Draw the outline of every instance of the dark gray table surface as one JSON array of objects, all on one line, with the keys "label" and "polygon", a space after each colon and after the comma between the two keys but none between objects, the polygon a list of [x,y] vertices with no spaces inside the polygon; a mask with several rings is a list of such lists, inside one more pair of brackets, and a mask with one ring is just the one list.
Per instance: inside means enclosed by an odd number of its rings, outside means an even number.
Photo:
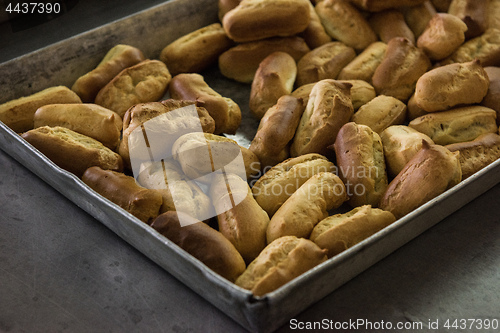
[{"label": "dark gray table surface", "polygon": [[[245,332],[241,327],[118,237],[99,222],[57,192],[17,162],[0,150],[0,332]],[[373,329],[359,330],[363,332],[382,332],[376,329],[376,324],[423,321],[424,330],[408,330],[408,332],[495,332],[482,329],[445,329],[443,325],[447,319],[500,319],[500,184],[481,196],[308,309],[294,319],[301,323],[326,320],[345,323],[363,319],[375,324]],[[0,25],[0,63],[7,60],[161,2],[156,0],[140,1],[127,0],[97,1],[80,1],[67,13],[46,23],[13,33],[7,22]],[[280,332],[296,331],[294,321],[282,328]],[[438,330],[426,325],[437,320],[441,323]]]}]

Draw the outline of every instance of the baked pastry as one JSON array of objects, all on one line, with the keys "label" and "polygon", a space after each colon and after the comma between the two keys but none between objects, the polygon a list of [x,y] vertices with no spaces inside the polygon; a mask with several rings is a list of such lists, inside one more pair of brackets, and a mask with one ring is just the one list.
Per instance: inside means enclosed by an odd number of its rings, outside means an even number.
[{"label": "baked pastry", "polygon": [[305,54],[311,50],[303,38],[296,36],[291,37],[277,37],[251,42],[239,44],[222,53],[218,62],[220,72],[226,77],[244,83],[251,83],[262,60],[272,53],[278,51],[285,52],[291,55],[296,62]]},{"label": "baked pastry", "polygon": [[472,175],[500,158],[500,136],[496,133],[487,133],[482,135],[481,135],[472,141],[447,145],[445,147],[453,152],[459,151],[459,157],[462,173],[462,179],[466,179]]},{"label": "baked pastry", "polygon": [[357,6],[361,9],[371,12],[378,12],[387,9],[395,8],[399,8],[405,6],[415,6],[423,3],[427,0],[348,0]]},{"label": "baked pastry", "polygon": [[370,127],[375,132],[379,134],[389,126],[403,124],[406,119],[407,106],[402,102],[394,97],[382,95],[377,96],[359,108],[359,110],[354,113],[350,120],[356,123]]},{"label": "baked pastry", "polygon": [[436,144],[445,145],[454,143],[470,141],[485,133],[495,133],[499,130],[496,124],[496,112],[486,107],[475,105],[477,106],[460,107],[446,111],[431,113],[412,120],[409,124],[409,126],[424,134],[428,135]]},{"label": "baked pastry", "polygon": [[370,205],[377,208],[380,199],[387,188],[388,180],[385,163],[383,146],[379,135],[367,126],[349,122],[340,129],[333,147],[335,151],[337,167],[339,168],[339,175],[346,187],[349,198],[348,204],[354,207],[365,205]]},{"label": "baked pastry", "polygon": [[57,126],[56,127],[42,126],[23,133],[22,137],[28,142],[36,148],[58,166],[74,174],[78,177],[82,176],[86,169],[92,166],[98,166],[102,168],[117,171],[123,171],[123,162],[121,157],[98,141],[87,136],[78,133],[66,128]]},{"label": "baked pastry", "polygon": [[491,28],[500,29],[500,1],[498,0],[490,0],[488,10],[488,28]]},{"label": "baked pastry", "polygon": [[438,13],[432,17],[426,28],[419,37],[417,41],[417,46],[423,50],[432,61],[441,60],[451,55],[465,40],[465,33],[467,30],[467,25],[456,16],[445,13]]},{"label": "baked pastry", "polygon": [[210,188],[210,196],[216,212],[218,221],[218,229],[235,247],[247,263],[253,261],[266,246],[266,232],[269,222],[269,216],[259,205],[254,198],[250,189],[246,181],[234,174],[216,174],[212,182]]},{"label": "baked pastry", "polygon": [[348,64],[341,70],[338,76],[338,80],[363,80],[369,83],[372,83],[372,77],[384,57],[387,48],[387,44],[379,41],[377,41],[368,46]]},{"label": "baked pastry", "polygon": [[433,69],[421,76],[418,80],[414,96],[416,105],[428,112],[442,111],[459,105],[480,103],[487,93],[489,85],[489,81],[488,76],[477,59],[471,62],[451,64]]},{"label": "baked pastry", "polygon": [[500,67],[485,67],[484,69],[488,76],[489,82],[489,86],[488,91],[486,95],[482,100],[481,105],[494,109],[497,113],[497,124],[500,124]]},{"label": "baked pastry", "polygon": [[141,50],[135,47],[129,45],[119,44],[109,50],[96,68],[78,78],[74,83],[71,89],[79,96],[84,103],[93,103],[99,91],[124,69],[133,66],[146,59]]},{"label": "baked pastry", "polygon": [[287,236],[276,240],[267,246],[251,264],[247,268],[243,274],[238,277],[235,283],[238,286],[251,291],[254,296],[262,296],[279,288],[295,278],[327,260],[326,251],[319,248],[316,244],[309,240],[292,236]]},{"label": "baked pastry", "polygon": [[337,134],[340,129],[351,117],[354,111],[350,97],[350,84],[328,79],[319,81],[315,84],[311,91],[308,103],[299,123],[290,151],[292,157],[310,153],[317,153],[325,155],[329,152],[327,147],[334,143]]},{"label": "baked pastry", "polygon": [[428,112],[424,110],[417,105],[415,101],[414,93],[410,98],[407,103],[407,120],[410,121],[421,116],[428,114]]},{"label": "baked pastry", "polygon": [[388,42],[386,51],[382,61],[375,71],[372,78],[372,83],[378,94],[390,96],[394,97],[404,102],[408,100],[414,92],[417,81],[431,66],[431,62],[422,50],[418,48],[405,38],[396,37]]},{"label": "baked pastry", "polygon": [[120,141],[123,122],[120,116],[115,112],[95,104],[87,103],[83,104],[76,103],[72,104],[51,104],[40,107],[34,114],[34,127],[50,126],[51,127],[59,126],[68,128],[78,133],[86,135],[99,141],[109,148],[113,150],[117,147]]},{"label": "baked pastry", "polygon": [[252,82],[249,103],[250,110],[257,119],[261,119],[271,106],[276,104],[280,97],[291,93],[293,89],[297,73],[297,68],[295,60],[288,53],[282,52],[274,52],[268,56],[262,61],[257,70],[253,81]]},{"label": "baked pastry", "polygon": [[369,205],[357,207],[346,213],[342,214],[335,214],[324,219],[317,224],[310,235],[310,239],[321,248],[328,250],[328,257],[331,258],[353,246],[393,223],[396,219],[392,213],[377,208],[373,208]]},{"label": "baked pastry", "polygon": [[371,15],[368,22],[374,31],[382,42],[387,43],[393,38],[398,37],[402,37],[408,39],[410,42],[415,43],[415,37],[413,31],[409,28],[401,11],[394,9],[388,9]]},{"label": "baked pastry", "polygon": [[82,177],[83,182],[95,191],[107,199],[116,204],[143,222],[148,223],[159,215],[159,211],[162,204],[162,195],[156,191],[144,188],[138,185],[134,177],[128,176],[122,173],[111,170],[104,170],[97,166],[87,168]]},{"label": "baked pastry", "polygon": [[233,40],[240,43],[258,40],[277,36],[281,37],[292,36],[297,34],[305,30],[309,24],[310,20],[309,4],[309,0],[276,0],[272,1],[262,0],[243,0],[234,8],[225,14],[222,21],[223,26],[228,36]]},{"label": "baked pastry", "polygon": [[284,95],[278,99],[277,103],[269,109],[261,120],[258,128],[249,148],[258,158],[261,164],[261,168],[265,170],[283,161],[289,157],[289,142],[293,139],[301,117],[305,107],[302,100],[290,95]]},{"label": "baked pastry", "polygon": [[335,40],[342,42],[346,45],[360,51],[364,49],[373,42],[377,41],[377,37],[365,18],[356,7],[352,6],[349,2],[342,0],[325,0],[318,3],[315,8],[318,15],[327,33]]},{"label": "baked pastry", "polygon": [[274,214],[289,197],[312,176],[321,172],[327,172],[334,173],[338,171],[335,165],[322,155],[316,154],[308,154],[293,158],[288,159],[278,164],[270,169],[256,181],[252,187],[252,192],[256,200],[271,218]]},{"label": "baked pastry", "polygon": [[422,142],[425,141],[430,145],[435,144],[430,137],[408,126],[402,125],[394,125],[387,128],[379,134],[382,141],[388,174],[392,177],[395,177],[404,167],[409,161],[422,147]]},{"label": "baked pastry", "polygon": [[488,14],[489,0],[452,0],[448,9],[448,13],[457,17],[463,21],[467,25],[467,29],[465,33],[467,39],[473,38],[478,36],[485,32],[488,27]]},{"label": "baked pastry", "polygon": [[100,90],[95,99],[95,103],[114,111],[123,117],[126,111],[132,106],[139,103],[152,102],[160,100],[164,96],[171,79],[171,75],[168,69],[164,63],[158,60],[145,60],[135,65],[127,68],[122,71]]},{"label": "baked pastry", "polygon": [[222,96],[208,85],[205,81],[202,75],[195,73],[188,73],[184,74],[179,74],[172,78],[169,88],[171,98],[185,100],[193,100],[197,102],[206,109],[215,122],[215,128],[214,133],[219,134],[223,133],[234,134],[241,123],[241,111],[239,106],[230,98]]},{"label": "baked pastry", "polygon": [[271,218],[267,230],[267,242],[269,243],[283,236],[292,236],[308,238],[314,227],[317,223],[328,216],[328,212],[341,206],[348,199],[346,188],[340,178],[332,172],[322,172],[312,176],[289,197]]},{"label": "baked pastry", "polygon": [[425,140],[421,149],[406,165],[403,169],[390,183],[380,202],[379,208],[391,212],[398,219],[404,216],[457,184],[461,181],[462,177],[461,169],[459,159],[459,153],[452,153],[446,148],[440,145],[429,145]]},{"label": "baked pastry", "polygon": [[[431,1],[426,1],[422,3],[414,6],[406,6],[399,9],[404,15],[405,21],[414,34],[415,38],[419,37],[425,29],[428,23],[431,19],[437,12],[435,7]],[[447,12],[447,10],[438,10],[441,12]],[[439,0],[439,2],[446,2],[443,0]]]},{"label": "baked pastry", "polygon": [[170,211],[162,214],[153,220],[151,227],[200,261],[216,273],[228,280],[232,282],[245,271],[246,266],[242,257],[230,242],[219,232],[203,222],[193,221],[194,223],[187,225],[182,225],[180,220],[191,218],[179,212]]},{"label": "baked pastry", "polygon": [[327,34],[323,25],[314,7],[313,3],[309,1],[310,23],[304,31],[299,34],[306,42],[308,46],[312,49],[316,48],[324,44],[331,42],[332,38]]},{"label": "baked pastry", "polygon": [[54,86],[31,95],[12,100],[0,105],[0,121],[1,121],[15,132],[24,132],[34,128],[34,115],[37,109],[43,105],[59,103],[81,103],[80,98],[75,93],[65,86]]},{"label": "baked pastry", "polygon": [[220,23],[214,23],[196,30],[177,39],[164,47],[160,54],[159,59],[166,64],[171,74],[175,76],[180,73],[185,73],[200,72],[217,62],[219,56],[232,46],[232,42],[227,36]]},{"label": "baked pastry", "polygon": [[241,1],[242,0],[218,0],[218,17],[221,22],[222,22],[223,18],[227,12],[228,12],[237,6],[238,6]]}]

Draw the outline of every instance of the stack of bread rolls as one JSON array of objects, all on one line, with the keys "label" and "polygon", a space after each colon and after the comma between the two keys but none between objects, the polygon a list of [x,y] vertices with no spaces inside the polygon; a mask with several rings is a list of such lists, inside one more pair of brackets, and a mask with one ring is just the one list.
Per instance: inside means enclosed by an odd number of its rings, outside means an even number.
[{"label": "stack of bread rolls", "polygon": [[[0,105],[0,119],[57,164],[81,178],[86,184],[162,234],[223,277],[261,297],[373,235],[500,158],[499,114],[500,110],[500,2],[496,0],[316,0],[219,0],[218,22],[196,30],[166,44],[157,58],[146,58],[141,51],[131,45],[116,45],[91,71],[78,78],[72,87],[54,87]],[[134,132],[174,131],[196,125],[199,130],[185,133],[173,142],[165,143],[173,158],[147,161],[155,154],[146,139],[140,176],[133,174],[130,151],[136,144]],[[204,75],[217,68],[229,84],[246,85],[249,96],[243,103],[210,86]],[[247,136],[245,145],[226,137],[232,134]],[[185,116],[171,120],[169,116],[186,107]],[[240,126],[257,120],[258,124],[249,132]],[[155,128],[148,129],[148,122],[159,118]]]}]

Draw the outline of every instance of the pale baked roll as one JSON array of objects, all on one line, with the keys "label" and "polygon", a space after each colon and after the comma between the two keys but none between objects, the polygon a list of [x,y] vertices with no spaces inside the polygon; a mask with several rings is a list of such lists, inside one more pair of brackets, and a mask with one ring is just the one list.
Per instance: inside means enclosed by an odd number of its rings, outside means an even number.
[{"label": "pale baked roll", "polygon": [[9,101],[0,105],[0,121],[1,121],[15,132],[24,132],[34,128],[34,114],[38,108],[44,105],[59,103],[65,104],[70,103],[81,103],[81,100],[78,95],[68,88],[64,86],[54,86],[28,96],[21,97],[17,99]]},{"label": "pale baked roll", "polygon": [[306,42],[309,47],[313,49],[327,43],[331,42],[332,38],[328,35],[318,15],[312,2],[309,2],[310,22],[306,29],[301,33],[299,34]]},{"label": "pale baked roll", "polygon": [[350,90],[353,107],[354,110],[358,110],[361,106],[366,104],[372,100],[376,97],[376,93],[375,89],[372,85],[367,82],[363,80],[337,80],[340,82],[348,83],[352,85]]},{"label": "pale baked roll", "polygon": [[158,60],[145,60],[135,65],[127,68],[122,71],[100,90],[95,99],[95,103],[109,109],[114,111],[123,117],[126,111],[132,106],[139,103],[152,102],[160,100],[166,92],[172,77],[168,69],[164,63]]},{"label": "pale baked roll", "polygon": [[412,30],[408,26],[406,22],[403,14],[400,10],[391,9],[389,10],[385,10],[371,15],[368,22],[374,31],[382,42],[387,43],[394,37],[402,37],[408,39],[410,42],[415,43],[415,36]]},{"label": "pale baked roll", "polygon": [[311,83],[317,82],[324,79],[336,79],[341,70],[356,57],[356,53],[354,49],[341,42],[336,41],[327,43],[310,51],[299,60],[297,64],[297,87]]},{"label": "pale baked roll", "polygon": [[354,207],[361,206],[366,204],[377,207],[381,198],[387,187],[388,180],[385,163],[383,146],[379,135],[367,126],[349,122],[342,127],[333,146],[334,147],[339,175],[346,186],[349,199],[348,204]]},{"label": "pale baked roll", "polygon": [[446,148],[440,145],[430,145],[424,140],[421,150],[410,160],[399,174],[392,180],[387,189],[380,202],[379,208],[391,212],[398,219],[406,215],[422,205],[436,197],[457,184],[461,181],[462,177],[461,169],[459,159],[459,153],[452,153]]},{"label": "pale baked roll", "polygon": [[489,133],[496,133],[498,129],[496,122],[496,111],[482,106],[469,106],[465,107],[459,107],[446,111],[431,113],[412,120],[409,124],[409,126],[429,136],[436,144],[445,145],[449,144],[469,141],[473,140],[482,134]]},{"label": "pale baked roll", "polygon": [[146,59],[141,50],[135,47],[128,45],[119,44],[109,50],[96,68],[78,78],[74,83],[71,89],[86,103],[92,103],[100,90],[107,84],[117,75],[123,70],[129,67],[133,66]]},{"label": "pale baked roll", "polygon": [[289,157],[289,143],[293,138],[305,107],[302,100],[289,95],[286,95],[279,98],[276,104],[269,109],[261,120],[258,128],[249,148],[258,158],[261,164],[261,168],[265,170],[283,161]]},{"label": "pale baked roll", "polygon": [[489,81],[488,76],[478,60],[472,62],[451,64],[433,69],[421,76],[416,84],[415,95],[415,103],[421,108],[428,112],[432,112],[446,110],[458,105],[480,103],[487,93],[489,85]]},{"label": "pale baked roll", "polygon": [[281,37],[292,36],[304,31],[310,23],[309,0],[276,0],[272,1],[262,0],[243,0],[234,8],[225,14],[222,20],[222,24],[228,36],[233,40],[240,43],[258,40],[277,36]]},{"label": "pale baked roll", "polygon": [[75,103],[73,104],[51,104],[40,107],[34,114],[34,127],[50,126],[51,127],[59,126],[68,128],[78,133],[86,135],[99,141],[109,148],[113,150],[117,147],[120,141],[123,122],[120,116],[116,113],[110,110],[95,104],[87,103],[83,104]]},{"label": "pale baked roll", "polygon": [[419,37],[425,29],[428,23],[431,19],[437,12],[434,6],[431,1],[426,1],[418,5],[404,7],[400,8],[404,15],[405,21],[414,34],[415,38]]},{"label": "pale baked roll", "polygon": [[309,99],[293,140],[290,151],[292,157],[310,153],[317,153],[325,155],[328,153],[328,146],[334,143],[337,134],[340,129],[351,117],[353,113],[353,108],[350,96],[350,84],[329,79],[325,79],[316,83],[312,89],[310,94]]},{"label": "pale baked roll", "polygon": [[305,54],[311,50],[302,37],[294,36],[292,37],[277,37],[251,42],[239,44],[222,53],[218,61],[220,71],[226,77],[244,83],[251,83],[262,60],[272,53],[278,51],[285,52],[291,55],[296,62]]},{"label": "pale baked roll", "polygon": [[100,142],[87,136],[59,126],[54,127],[44,126],[33,129],[22,134],[24,139],[36,148],[58,166],[74,174],[80,178],[88,167],[97,166],[102,168],[117,171],[123,171],[123,163],[122,158],[118,154],[106,147]]},{"label": "pale baked roll", "polygon": [[314,175],[309,179],[296,191],[288,198],[272,217],[267,228],[267,242],[269,243],[283,236],[292,236],[308,238],[314,227],[317,223],[328,216],[328,211],[340,207],[347,199],[346,187],[340,178],[333,173],[325,172]]},{"label": "pale baked roll", "polygon": [[457,17],[453,15],[445,13],[440,13],[433,16],[425,30],[422,33],[418,39],[417,46],[423,50],[431,60],[441,60],[451,55],[465,40],[465,33],[467,30],[467,25]]},{"label": "pale baked roll", "polygon": [[95,191],[107,199],[116,204],[143,222],[148,223],[159,215],[159,211],[162,204],[162,198],[161,194],[154,190],[147,189],[137,184],[136,180],[132,177],[112,170],[104,170],[96,165],[87,169],[83,174],[82,181]]},{"label": "pale baked roll", "polygon": [[444,146],[452,152],[459,151],[459,157],[462,173],[462,179],[466,179],[472,175],[500,158],[500,136],[496,133],[489,133],[478,136],[475,140],[467,142],[451,144]]},{"label": "pale baked roll", "polygon": [[407,106],[402,102],[394,97],[382,95],[379,95],[360,107],[359,110],[354,113],[350,121],[370,127],[374,131],[379,134],[389,126],[403,124],[406,119]]},{"label": "pale baked roll", "polygon": [[392,213],[377,208],[373,208],[369,205],[357,207],[346,213],[342,214],[335,214],[324,219],[317,224],[310,235],[310,239],[321,248],[328,250],[328,257],[331,258],[353,246],[393,223],[396,219]]},{"label": "pale baked roll", "polygon": [[448,13],[457,17],[463,21],[467,25],[467,29],[465,33],[466,39],[474,38],[485,32],[488,27],[488,14],[489,0],[452,0],[448,9]]},{"label": "pale baked roll", "polygon": [[399,8],[405,6],[412,6],[419,5],[427,0],[348,0],[357,6],[361,9],[371,12],[377,12],[388,9],[395,8]]},{"label": "pale baked roll", "polygon": [[430,137],[406,125],[395,125],[387,128],[380,134],[380,136],[384,150],[384,154],[388,173],[391,177],[395,177],[404,167],[409,161],[422,147],[422,142],[425,141],[432,145],[434,143]]},{"label": "pale baked roll", "polygon": [[364,49],[369,45],[377,40],[377,36],[359,10],[346,1],[340,0],[325,0],[318,3],[315,8],[327,33],[335,40],[340,41],[349,46],[359,51]]},{"label": "pale baked roll", "polygon": [[334,164],[325,157],[318,154],[308,154],[293,158],[288,159],[278,164],[270,169],[253,184],[252,191],[254,196],[259,204],[268,214],[271,217],[292,194],[310,178],[314,175],[323,172],[328,172],[335,173],[337,170]]},{"label": "pale baked roll", "polygon": [[219,56],[232,46],[232,42],[227,36],[220,23],[213,23],[213,24],[200,28],[177,39],[164,47],[160,54],[159,59],[165,63],[170,71],[171,75],[175,75],[182,73],[200,72],[213,64],[217,62]]},{"label": "pale baked roll", "polygon": [[240,287],[250,290],[256,296],[262,296],[279,288],[295,278],[327,260],[326,251],[319,248],[316,244],[309,240],[291,236],[287,236],[276,240],[265,248],[262,252],[247,268],[243,274],[236,280],[235,284]]},{"label": "pale baked roll", "polygon": [[195,73],[186,73],[174,76],[171,81],[169,87],[169,91],[172,98],[184,100],[195,100],[206,109],[215,122],[215,128],[214,133],[219,134],[223,133],[234,134],[241,123],[241,111],[239,106],[230,97],[224,97],[209,86],[205,81],[202,75]]},{"label": "pale baked roll", "polygon": [[378,41],[371,44],[341,70],[338,76],[338,80],[363,80],[370,83],[372,82],[372,77],[375,71],[382,61],[384,57],[388,44]]},{"label": "pale baked roll", "polygon": [[386,95],[394,97],[404,102],[408,100],[414,92],[417,81],[431,66],[431,62],[422,50],[418,48],[405,38],[396,37],[389,41],[384,57],[382,61],[375,71],[372,78],[372,83],[378,94]]},{"label": "pale baked roll", "polygon": [[500,67],[485,67],[484,69],[488,76],[490,84],[489,85],[488,91],[486,95],[482,100],[481,105],[494,109],[497,113],[497,124],[500,124]]},{"label": "pale baked roll", "polygon": [[218,221],[218,229],[235,247],[247,263],[253,261],[266,246],[266,233],[269,222],[269,216],[259,205],[254,198],[247,182],[243,180],[234,174],[219,174],[213,178],[210,188],[210,197],[215,208]]},{"label": "pale baked roll", "polygon": [[269,108],[276,104],[279,98],[292,92],[297,74],[297,66],[295,60],[288,53],[282,52],[274,52],[268,56],[261,62],[252,82],[249,100],[249,107],[251,112],[257,119],[261,119],[265,114]]},{"label": "pale baked roll", "polygon": [[182,219],[190,219],[179,212],[170,211],[162,214],[153,220],[151,227],[200,261],[215,272],[233,283],[245,270],[246,266],[244,260],[232,244],[219,232],[203,222],[193,221],[194,223],[187,225],[182,225],[179,218],[180,215]]}]

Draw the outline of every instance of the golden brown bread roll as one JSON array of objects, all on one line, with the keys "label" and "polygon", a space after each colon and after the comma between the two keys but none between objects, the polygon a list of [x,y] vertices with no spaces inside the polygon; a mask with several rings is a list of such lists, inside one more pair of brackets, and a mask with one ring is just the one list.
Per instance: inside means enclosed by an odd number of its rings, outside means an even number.
[{"label": "golden brown bread roll", "polygon": [[80,178],[86,169],[92,166],[98,166],[104,169],[108,169],[118,171],[123,171],[123,162],[121,157],[98,141],[87,136],[78,133],[66,128],[57,126],[55,127],[43,126],[29,131],[22,134],[22,137],[49,158],[53,162],[60,167],[74,174]]},{"label": "golden brown bread roll", "polygon": [[159,101],[164,95],[171,80],[171,75],[164,63],[158,60],[145,60],[135,65],[127,68],[122,71],[100,90],[95,99],[95,103],[114,111],[123,117],[126,111],[132,106],[139,103]]},{"label": "golden brown bread roll", "polygon": [[166,64],[171,74],[175,76],[180,73],[200,72],[213,64],[217,62],[219,56],[232,46],[232,42],[227,36],[220,23],[213,23],[213,24],[200,28],[177,39],[164,47],[160,54],[160,60]]},{"label": "golden brown bread roll", "polygon": [[235,247],[247,263],[253,261],[266,246],[266,233],[269,222],[269,216],[259,205],[254,198],[247,182],[243,180],[234,174],[218,174],[214,178],[210,188],[210,196],[216,211],[218,222],[218,229]]},{"label": "golden brown bread roll", "polygon": [[88,103],[82,104],[51,104],[40,107],[34,114],[34,127],[50,126],[51,127],[59,126],[68,128],[78,133],[86,135],[99,141],[109,148],[113,150],[117,147],[120,141],[121,133],[123,122],[120,116],[115,112],[95,104]]},{"label": "golden brown bread roll", "polygon": [[415,101],[414,93],[410,98],[407,103],[407,120],[410,121],[421,116],[428,114],[428,112],[424,110],[417,105]]},{"label": "golden brown bread roll", "polygon": [[251,90],[249,100],[249,104],[250,110],[255,117],[259,119],[263,117],[270,107],[276,104],[279,98],[292,92],[297,73],[297,66],[295,60],[288,53],[282,52],[274,52],[268,56],[260,63],[251,86]]},{"label": "golden brown bread roll", "polygon": [[404,38],[396,37],[388,42],[386,51],[382,61],[375,71],[372,78],[372,83],[378,94],[392,96],[405,102],[409,99],[414,92],[417,81],[431,66],[431,62],[425,54],[408,40]]},{"label": "golden brown bread roll", "polygon": [[86,103],[93,103],[99,91],[124,69],[133,66],[146,59],[141,50],[135,47],[128,45],[119,44],[110,49],[98,65],[94,69],[77,79],[74,83],[71,89]]},{"label": "golden brown bread roll", "polygon": [[[154,229],[200,261],[219,275],[232,282],[245,271],[246,266],[242,257],[234,247],[221,233],[202,222],[197,222],[187,225],[181,225],[178,216],[184,213],[170,211],[162,214],[155,218],[151,225]],[[189,217],[181,217],[185,219],[189,219]]]},{"label": "golden brown bread roll", "polygon": [[494,109],[497,113],[497,124],[500,124],[500,67],[485,67],[484,69],[488,76],[489,82],[489,86],[488,91],[486,95],[482,100],[481,105]]},{"label": "golden brown bread roll", "polygon": [[366,204],[377,207],[381,197],[387,187],[388,181],[385,164],[383,146],[379,135],[367,126],[349,122],[340,129],[333,147],[335,151],[337,166],[339,170],[339,175],[346,186],[349,199],[348,204],[354,207],[361,206]]},{"label": "golden brown bread roll", "polygon": [[350,84],[328,79],[319,81],[315,84],[311,91],[308,103],[299,123],[290,151],[292,157],[310,153],[317,153],[325,155],[328,153],[327,147],[334,143],[337,134],[340,129],[351,117],[353,113],[353,109],[352,102],[350,98]]},{"label": "golden brown bread roll", "polygon": [[[422,34],[431,18],[437,13],[436,9],[430,1],[426,1],[422,3],[414,6],[408,6],[400,8],[404,15],[405,21],[414,34],[415,38],[417,38]],[[444,1],[440,0],[438,1]]]},{"label": "golden brown bread roll", "polygon": [[289,157],[289,143],[293,138],[305,107],[301,99],[296,98],[290,95],[286,95],[279,98],[276,104],[269,109],[261,120],[258,128],[249,148],[258,158],[261,164],[261,168],[265,170],[281,162]]},{"label": "golden brown bread roll", "polygon": [[251,83],[262,60],[272,53],[278,51],[285,52],[291,55],[296,62],[305,54],[310,51],[309,47],[302,37],[295,36],[290,37],[277,37],[251,42],[239,44],[222,53],[218,62],[221,73],[226,77],[244,83]]},{"label": "golden brown bread roll", "polygon": [[447,145],[445,147],[453,152],[457,151],[460,153],[459,157],[462,173],[462,179],[466,179],[472,175],[500,158],[500,136],[496,133],[488,133],[481,135],[472,141]]},{"label": "golden brown bread roll", "polygon": [[238,6],[241,1],[242,0],[218,0],[218,17],[221,22],[222,22],[223,18],[227,12],[228,12],[237,6]]},{"label": "golden brown bread roll", "polygon": [[332,38],[326,33],[324,26],[323,26],[319,17],[312,2],[309,2],[310,22],[306,29],[301,33],[299,34],[306,42],[309,47],[313,49],[327,43],[331,42]]},{"label": "golden brown bread roll", "polygon": [[297,157],[288,159],[268,170],[263,176],[258,179],[252,187],[253,194],[259,204],[268,214],[271,217],[292,194],[310,178],[314,175],[323,172],[328,172],[333,173],[337,170],[334,164],[325,157],[318,154],[308,154]]},{"label": "golden brown bread roll", "polygon": [[356,57],[356,53],[354,49],[341,42],[336,41],[327,43],[312,50],[303,56],[297,63],[297,87],[311,83],[317,82],[324,79],[336,79],[341,70]]},{"label": "golden brown bread roll", "polygon": [[387,43],[394,37],[402,37],[408,39],[410,42],[415,43],[415,37],[413,32],[407,25],[403,14],[401,11],[394,9],[389,9],[371,15],[369,20],[369,24],[382,42]]},{"label": "golden brown bread roll", "polygon": [[283,37],[295,35],[305,30],[309,24],[310,20],[309,4],[309,0],[276,0],[272,1],[262,0],[243,0],[234,8],[225,14],[222,21],[223,26],[228,36],[235,41],[240,43],[258,40],[278,36]]},{"label": "golden brown bread roll", "polygon": [[283,236],[292,236],[308,238],[314,227],[317,223],[328,216],[328,211],[340,207],[347,199],[346,187],[340,178],[333,173],[327,172],[322,172],[312,176],[290,196],[276,212],[272,217],[267,228],[267,242],[269,243]]},{"label": "golden brown bread roll", "polygon": [[446,111],[431,113],[412,120],[409,124],[409,126],[429,136],[436,144],[445,145],[455,143],[470,141],[485,133],[495,133],[499,130],[496,124],[496,111],[482,106],[469,106],[456,108]]},{"label": "golden brown bread roll", "polygon": [[426,141],[431,145],[435,143],[428,136],[408,126],[402,125],[396,125],[386,128],[380,135],[384,151],[387,169],[390,176],[395,177],[404,167],[409,161],[422,147],[422,141]]},{"label": "golden brown bread roll", "polygon": [[458,105],[480,103],[487,93],[489,85],[489,81],[488,76],[479,62],[476,60],[471,62],[446,65],[429,71],[420,77],[417,82],[414,96],[416,105],[428,112],[432,112],[446,110]]},{"label": "golden brown bread roll", "polygon": [[391,182],[381,200],[379,207],[384,210],[389,211],[398,219],[404,216],[457,184],[461,181],[461,170],[458,153],[453,153],[443,146],[437,145],[429,145],[425,140],[421,149],[406,165],[403,169]]},{"label": "golden brown bread roll", "polygon": [[359,108],[359,110],[354,113],[350,121],[370,127],[374,131],[379,134],[389,126],[403,124],[406,119],[406,114],[407,106],[402,102],[394,97],[382,95],[377,96]]},{"label": "golden brown bread roll", "polygon": [[378,12],[386,9],[397,8],[405,6],[413,6],[421,4],[427,0],[348,0],[360,8],[367,11],[372,12]]},{"label": "golden brown bread roll", "polygon": [[95,191],[112,202],[116,204],[145,223],[149,223],[150,220],[155,218],[159,215],[159,211],[162,204],[162,195],[156,191],[144,188],[137,184],[135,179],[122,173],[110,170],[104,170],[99,167],[95,166],[87,169],[82,176],[82,181]]},{"label": "golden brown bread roll", "polygon": [[438,13],[432,17],[426,28],[419,37],[417,41],[417,46],[423,50],[432,61],[441,60],[451,55],[465,40],[465,33],[467,30],[467,25],[457,17],[453,15],[445,13]]},{"label": "golden brown bread roll", "polygon": [[1,121],[15,132],[24,132],[34,128],[34,114],[38,108],[44,105],[59,103],[67,104],[68,103],[81,103],[80,98],[75,93],[65,86],[54,86],[31,95],[12,100],[0,105],[0,121]]},{"label": "golden brown bread roll", "polygon": [[306,239],[288,236],[276,240],[267,246],[255,260],[250,264],[242,275],[236,280],[235,284],[245,289],[249,290],[256,296],[261,296],[275,290],[314,267],[327,260],[326,251],[321,249],[311,241]]},{"label": "golden brown bread roll", "polygon": [[377,40],[377,36],[359,10],[346,1],[340,0],[325,0],[318,3],[315,8],[327,33],[335,40],[341,41],[348,46],[353,48],[359,51],[364,49],[369,45]]},{"label": "golden brown bread roll", "polygon": [[224,97],[210,87],[205,81],[202,75],[195,73],[188,73],[184,74],[179,74],[173,77],[169,87],[169,91],[172,98],[184,100],[195,100],[206,109],[215,122],[215,128],[214,133],[219,134],[223,133],[234,134],[241,123],[241,111],[239,106],[230,98]]},{"label": "golden brown bread roll", "polygon": [[324,219],[316,225],[311,234],[310,239],[321,248],[328,250],[328,257],[330,258],[344,251],[360,242],[386,227],[396,220],[392,213],[377,208],[373,208],[369,205],[357,207],[346,213],[342,214],[335,214]]},{"label": "golden brown bread roll", "polygon": [[453,15],[459,18],[467,25],[467,29],[465,33],[466,39],[468,39],[482,35],[488,27],[488,14],[489,0],[452,0],[448,9],[448,13]]},{"label": "golden brown bread roll", "polygon": [[370,83],[372,82],[372,78],[375,71],[382,61],[384,57],[387,47],[385,43],[379,41],[371,44],[365,49],[361,53],[342,69],[338,76],[338,79],[343,80],[363,80]]}]

